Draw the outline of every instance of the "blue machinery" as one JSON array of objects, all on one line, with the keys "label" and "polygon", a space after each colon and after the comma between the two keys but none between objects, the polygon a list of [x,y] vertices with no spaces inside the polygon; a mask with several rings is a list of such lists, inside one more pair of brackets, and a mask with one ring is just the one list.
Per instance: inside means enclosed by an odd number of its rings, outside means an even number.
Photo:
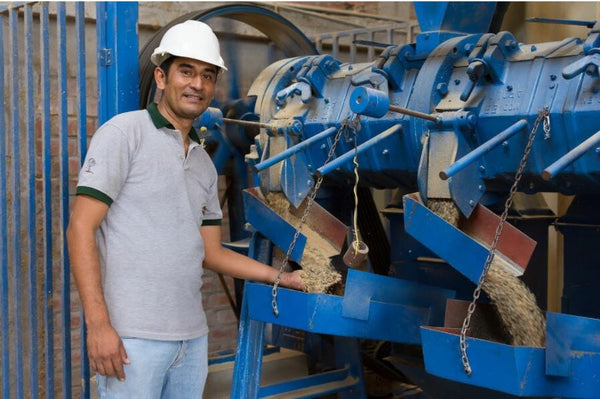
[{"label": "blue machinery", "polygon": [[[256,79],[250,91],[262,129],[247,160],[253,165],[255,182],[263,191],[281,191],[295,207],[307,198],[317,178],[325,178],[315,200],[345,224],[351,226],[355,158],[360,179],[359,230],[371,249],[369,263],[375,274],[349,269],[343,296],[304,293],[278,288],[278,317],[273,313],[271,287],[250,282],[246,283],[232,397],[265,397],[286,392],[291,397],[316,397],[334,392],[343,398],[365,397],[358,338],[392,342],[391,358],[403,359],[407,345],[422,348],[424,370],[395,363],[405,374],[438,397],[507,397],[511,396],[582,398],[600,397],[599,308],[596,293],[600,275],[594,249],[598,236],[597,211],[593,205],[600,190],[600,132],[599,25],[594,25],[586,41],[574,38],[552,43],[521,44],[508,32],[488,33],[496,3],[414,3],[422,30],[414,44],[387,48],[373,62],[349,65],[325,55],[290,58],[272,64]],[[484,207],[501,210],[527,147],[531,148],[517,189],[523,193],[556,192],[577,195],[566,216],[554,223],[565,236],[563,313],[546,312],[546,347],[513,346],[477,337],[466,337],[472,373],[463,371],[457,328],[449,320],[451,304],[469,299],[483,269],[491,241],[489,232],[477,237],[477,230],[494,230],[501,221]],[[259,383],[266,322],[278,328],[332,335],[334,360],[328,370],[302,379],[261,388]],[[547,218],[541,229],[513,208],[510,221],[519,228],[504,230],[496,250],[509,257],[545,308]],[[287,251],[295,229],[267,208],[257,189],[245,191],[246,214],[256,234],[251,237],[249,255],[270,262],[273,244]],[[395,189],[397,195],[383,211],[391,226],[385,237],[370,230],[368,221],[377,219],[378,213],[361,208],[370,204],[364,188]],[[450,201],[461,214],[455,227],[422,205],[431,201]],[[304,243],[300,238],[290,259],[300,262]],[[539,246],[523,235],[518,229],[533,235]],[[543,212],[533,206],[529,213]]]}]

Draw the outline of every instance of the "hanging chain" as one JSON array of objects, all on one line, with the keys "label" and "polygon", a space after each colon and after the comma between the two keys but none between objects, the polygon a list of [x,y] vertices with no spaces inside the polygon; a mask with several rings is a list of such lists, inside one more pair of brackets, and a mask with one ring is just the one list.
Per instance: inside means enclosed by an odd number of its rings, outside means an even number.
[{"label": "hanging chain", "polygon": [[540,111],[531,131],[518,169],[515,175],[514,181],[511,187],[502,212],[496,231],[481,274],[477,285],[473,293],[473,298],[468,308],[467,314],[463,322],[460,335],[460,345],[461,357],[465,373],[469,376],[472,372],[467,354],[466,334],[470,324],[471,318],[475,310],[476,304],[480,296],[483,285],[488,272],[495,255],[496,248],[500,237],[516,192],[528,159],[540,122],[543,122],[543,128],[546,136],[550,134],[550,126],[549,111],[546,106],[542,111]]},{"label": "hanging chain", "polygon": [[[272,309],[276,318],[279,314],[277,302],[277,293],[283,271],[288,263],[304,224],[310,212],[314,200],[323,180],[323,176],[319,175],[318,179],[313,187],[311,192],[307,198],[307,205],[302,217],[296,229],[295,233],[280,267],[277,277],[272,288]],[[355,131],[359,129],[358,114],[355,119],[351,121],[348,119],[343,120],[339,129],[334,138],[334,142],[330,148],[324,164],[327,164],[334,156],[336,147],[340,139],[343,132],[348,133],[350,129]]]}]

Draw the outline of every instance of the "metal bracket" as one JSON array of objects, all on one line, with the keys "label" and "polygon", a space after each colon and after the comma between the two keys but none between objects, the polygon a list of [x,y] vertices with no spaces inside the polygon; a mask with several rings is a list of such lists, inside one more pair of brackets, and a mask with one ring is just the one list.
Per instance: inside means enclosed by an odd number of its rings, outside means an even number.
[{"label": "metal bracket", "polygon": [[101,66],[107,67],[112,65],[112,49],[108,48],[102,48],[99,54],[99,61]]}]

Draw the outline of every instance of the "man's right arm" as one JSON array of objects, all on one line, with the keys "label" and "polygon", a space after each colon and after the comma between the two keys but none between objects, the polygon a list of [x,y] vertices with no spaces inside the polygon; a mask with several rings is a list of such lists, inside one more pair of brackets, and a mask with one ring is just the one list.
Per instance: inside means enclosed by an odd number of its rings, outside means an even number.
[{"label": "man's right arm", "polygon": [[92,371],[97,371],[100,375],[115,376],[124,381],[123,363],[128,365],[129,361],[121,340],[111,324],[102,289],[100,267],[96,238],[96,232],[104,219],[109,209],[107,204],[90,196],[78,195],[74,201],[67,231],[67,238],[71,268],[83,307],[86,325],[88,329],[88,352]]}]

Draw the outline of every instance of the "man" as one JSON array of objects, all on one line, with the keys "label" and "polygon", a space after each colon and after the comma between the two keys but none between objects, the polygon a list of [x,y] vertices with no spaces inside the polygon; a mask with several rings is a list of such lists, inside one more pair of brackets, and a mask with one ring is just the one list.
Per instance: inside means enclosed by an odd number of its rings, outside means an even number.
[{"label": "man", "polygon": [[[99,128],[92,140],[81,172],[67,234],[72,270],[84,309],[88,335],[88,351],[91,368],[98,374],[98,389],[102,398],[201,398],[207,372],[207,325],[200,294],[202,267],[241,278],[273,283],[276,278],[277,270],[221,246],[220,210],[217,192],[217,174],[210,158],[199,143],[192,123],[208,106],[213,97],[219,71],[226,69],[220,55],[218,39],[207,25],[197,21],[188,21],[172,27],[166,32],[152,57],[157,88],[163,91],[161,99],[147,109],[118,115]],[[303,283],[296,273],[283,273],[281,285],[302,290]]]}]

